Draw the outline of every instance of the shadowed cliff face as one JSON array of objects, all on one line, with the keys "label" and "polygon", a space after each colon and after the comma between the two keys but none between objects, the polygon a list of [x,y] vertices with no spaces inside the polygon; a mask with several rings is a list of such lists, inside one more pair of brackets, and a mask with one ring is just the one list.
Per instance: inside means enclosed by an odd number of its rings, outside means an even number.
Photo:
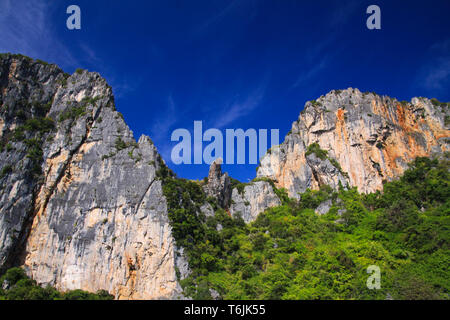
[{"label": "shadowed cliff face", "polygon": [[23,264],[28,274],[40,284],[52,284],[59,290],[80,289],[89,291],[106,290],[120,299],[153,299],[178,297],[181,290],[175,274],[175,249],[167,214],[166,200],[162,193],[161,183],[155,176],[162,160],[151,140],[143,135],[136,144],[131,132],[115,108],[111,89],[98,74],[80,70],[70,77],[55,66],[39,63],[25,57],[2,55],[0,62],[0,89],[1,95],[0,130],[2,145],[0,164],[5,169],[0,180],[0,266],[5,268],[15,264]]},{"label": "shadowed cliff face", "polygon": [[[51,105],[51,101],[56,91],[58,84],[64,77],[62,71],[55,66],[46,66],[42,64],[36,63],[29,59],[5,55],[0,58],[0,97],[1,101],[0,118],[0,132],[1,136],[0,153],[1,176],[0,193],[0,268],[9,267],[14,261],[22,248],[27,237],[27,226],[33,221],[35,196],[41,181],[42,145],[54,128],[54,123],[50,120],[47,126],[39,127],[32,123],[33,119],[41,123],[46,117]],[[27,128],[25,131],[25,124],[30,124]]]},{"label": "shadowed cliff face", "polygon": [[[268,177],[274,179],[278,187],[286,188],[292,197],[298,197],[298,193],[304,192],[308,188],[317,189],[326,183],[336,189],[340,184],[358,187],[360,192],[370,192],[381,189],[383,180],[391,180],[402,174],[410,161],[419,156],[428,156],[448,151],[450,133],[448,125],[449,105],[423,98],[413,98],[411,102],[403,102],[350,88],[343,91],[333,91],[325,96],[320,97],[317,101],[308,102],[297,121],[293,123],[291,131],[280,146],[273,148],[262,160],[257,173],[257,177]],[[327,151],[327,155],[321,159],[313,153],[307,154],[308,146],[318,143],[321,150]]]}]

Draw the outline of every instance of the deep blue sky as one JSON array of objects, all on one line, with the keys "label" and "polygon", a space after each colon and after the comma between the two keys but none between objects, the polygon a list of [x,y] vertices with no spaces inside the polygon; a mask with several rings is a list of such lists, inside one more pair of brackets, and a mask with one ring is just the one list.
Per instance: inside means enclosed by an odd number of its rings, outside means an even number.
[{"label": "deep blue sky", "polygon": [[[193,120],[202,120],[205,128],[280,128],[281,142],[306,102],[332,90],[353,87],[406,100],[416,96],[435,97],[442,101],[450,101],[450,0],[415,1],[393,0],[386,1],[254,0],[172,0],[149,1],[74,0],[66,1],[0,0],[0,52],[15,52],[55,63],[71,74],[78,67],[98,72],[108,80],[116,94],[116,106],[138,139],[141,134],[147,134],[153,139],[169,166],[184,178],[201,178],[207,174],[208,165],[174,165],[170,163],[170,152],[175,143],[170,142],[170,133],[177,128],[193,129]],[[70,32],[66,27],[66,8],[72,4],[80,5],[82,13],[82,30]],[[366,28],[366,8],[372,4],[380,5],[382,15],[382,30],[371,31]],[[243,182],[254,177],[256,165],[226,165],[224,169]]]}]

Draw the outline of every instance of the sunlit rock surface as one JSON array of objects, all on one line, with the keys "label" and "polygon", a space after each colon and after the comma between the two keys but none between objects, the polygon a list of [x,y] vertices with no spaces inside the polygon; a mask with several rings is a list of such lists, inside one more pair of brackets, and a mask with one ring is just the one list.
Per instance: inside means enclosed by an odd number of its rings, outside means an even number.
[{"label": "sunlit rock surface", "polygon": [[[2,267],[20,263],[24,265],[28,274],[40,284],[51,284],[60,290],[81,289],[94,292],[101,289],[107,290],[118,299],[165,299],[182,297],[175,271],[175,248],[167,213],[167,208],[160,181],[156,177],[160,157],[150,138],[142,136],[137,143],[122,117],[115,109],[111,87],[96,73],[79,71],[70,76],[65,74],[56,66],[39,63],[27,58],[7,55],[0,59],[1,121],[1,139],[11,145],[0,154],[1,167],[12,166],[12,170],[1,178],[0,202],[0,263]],[[39,176],[31,174],[31,161],[26,155],[27,132],[23,141],[13,141],[11,137],[15,128],[23,122],[18,115],[25,117],[35,113],[35,104],[49,106],[43,116],[54,119],[55,129],[51,132],[37,134],[42,151],[43,162],[39,163],[42,172]]]},{"label": "sunlit rock surface", "polygon": [[[350,186],[356,186],[362,192],[370,192],[381,189],[383,180],[391,180],[402,174],[410,161],[419,156],[428,156],[448,151],[450,133],[448,125],[448,105],[435,103],[426,98],[414,98],[409,102],[400,102],[395,99],[370,93],[363,93],[356,89],[351,88],[341,91],[333,91],[315,101],[307,102],[297,121],[293,123],[291,131],[280,146],[273,148],[262,160],[257,173],[257,177],[268,177],[276,181],[276,185],[287,189],[290,196],[298,198],[298,193],[304,192],[307,188],[318,189],[323,183],[335,187],[341,182],[345,187],[345,181]],[[321,163],[305,155],[308,146],[317,142],[321,149],[328,151],[328,163]],[[340,170],[332,170],[330,159],[334,159],[340,165]]]}]

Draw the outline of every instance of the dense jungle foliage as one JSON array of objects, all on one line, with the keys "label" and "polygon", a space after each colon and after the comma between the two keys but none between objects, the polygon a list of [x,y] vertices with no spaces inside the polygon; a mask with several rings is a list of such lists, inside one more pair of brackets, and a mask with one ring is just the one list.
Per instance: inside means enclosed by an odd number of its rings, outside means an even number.
[{"label": "dense jungle foliage", "polygon": [[[263,212],[253,223],[246,225],[239,216],[232,217],[210,199],[206,199],[199,183],[173,178],[173,174],[165,167],[158,175],[163,181],[163,190],[168,199],[169,215],[177,244],[185,249],[191,270],[189,277],[181,281],[185,294],[196,299],[210,299],[212,294],[225,299],[449,299],[450,281],[450,256],[449,241],[450,211],[449,160],[433,160],[426,158],[417,158],[399,180],[384,183],[383,191],[366,195],[358,193],[356,189],[334,191],[325,185],[318,191],[307,190],[298,201],[288,198],[282,190],[277,190],[277,194],[283,194],[283,205]],[[366,283],[371,274],[367,270],[370,265],[379,266],[381,273],[381,289],[368,289]],[[207,200],[217,209],[214,217],[206,217],[201,214],[199,208]],[[321,217],[314,210],[325,201],[330,201],[330,211]]]},{"label": "dense jungle foliage", "polygon": [[[253,223],[245,224],[239,215],[232,217],[211,198],[206,197],[199,182],[179,179],[163,164],[158,172],[158,177],[163,183],[163,190],[168,202],[170,220],[177,245],[184,248],[191,270],[190,275],[181,281],[185,294],[195,299],[210,299],[214,296],[226,299],[449,299],[450,281],[450,212],[449,159],[439,161],[426,158],[417,158],[399,180],[385,183],[382,192],[361,195],[356,189],[334,191],[326,185],[317,191],[306,190],[299,201],[289,198],[284,190],[275,190],[284,204],[264,211]],[[27,277],[21,268],[12,268],[0,277],[0,300],[42,299],[61,300],[82,300],[113,299],[111,295],[103,291],[95,294],[77,290],[62,293],[51,287],[43,288]],[[368,266],[379,266],[381,273],[381,289],[369,289],[366,284],[369,277]],[[199,209],[207,201],[215,208],[215,215],[207,218]],[[331,209],[324,215],[317,215],[315,208],[327,201]]]}]

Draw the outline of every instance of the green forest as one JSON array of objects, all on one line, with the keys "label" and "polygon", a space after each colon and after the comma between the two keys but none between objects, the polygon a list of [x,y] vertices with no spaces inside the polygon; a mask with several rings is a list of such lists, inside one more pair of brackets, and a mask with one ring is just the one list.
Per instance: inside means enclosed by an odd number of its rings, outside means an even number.
[{"label": "green forest", "polygon": [[[384,183],[382,192],[361,195],[355,188],[335,191],[325,185],[318,191],[306,190],[299,201],[289,198],[284,190],[274,189],[284,204],[264,211],[253,223],[245,224],[240,216],[231,217],[228,212],[217,205],[214,199],[206,197],[200,183],[178,178],[162,163],[157,175],[163,184],[163,190],[168,202],[170,220],[177,245],[184,248],[191,271],[189,277],[180,280],[185,295],[197,299],[213,299],[212,295],[224,299],[449,299],[450,277],[450,186],[449,162],[447,154],[444,160],[417,158],[400,179]],[[43,288],[27,277],[21,268],[11,268],[0,279],[0,300],[40,299],[71,300],[113,299],[104,290],[95,294],[77,290],[61,293],[51,287]],[[366,270],[373,265],[379,267],[381,274],[379,289],[369,289],[365,283],[371,274]],[[200,206],[208,201],[216,210],[214,216],[206,217],[200,212]],[[314,210],[325,201],[330,201],[331,207],[326,215],[318,215]]]},{"label": "green forest", "polygon": [[[199,212],[199,207],[205,200],[214,205],[214,199],[206,199],[198,183],[174,178],[170,170],[162,169],[160,175],[169,206],[169,216],[177,244],[185,249],[191,270],[190,276],[181,281],[185,294],[195,299],[211,299],[211,292],[223,299],[449,299],[450,281],[450,261],[449,240],[450,212],[449,163],[447,154],[445,161],[418,157],[399,180],[384,183],[383,191],[370,194],[361,194],[355,189],[333,191],[330,187],[324,186],[318,191],[307,190],[298,201],[289,198],[284,190],[275,190],[283,201],[282,206],[270,209],[259,215],[256,221],[247,225],[239,216],[230,217],[228,213],[215,205],[216,211],[215,216],[206,218]],[[380,289],[368,289],[366,283],[369,276],[367,268],[372,265],[378,266],[381,272]],[[321,216],[315,213],[316,206],[330,199],[332,206],[328,213]]]}]

